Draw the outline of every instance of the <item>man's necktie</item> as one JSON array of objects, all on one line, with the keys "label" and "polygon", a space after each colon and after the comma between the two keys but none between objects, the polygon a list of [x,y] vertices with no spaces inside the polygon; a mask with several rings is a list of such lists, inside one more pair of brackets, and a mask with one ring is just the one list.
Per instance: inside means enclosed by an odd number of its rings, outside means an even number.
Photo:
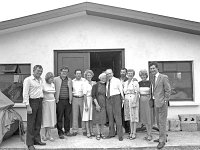
[{"label": "man's necktie", "polygon": [[111,81],[109,79],[108,83],[107,96],[108,99],[110,96],[110,83]]},{"label": "man's necktie", "polygon": [[155,80],[156,76],[153,76],[153,82],[152,80],[153,84],[152,82],[153,86],[153,93],[154,95],[155,85]]}]

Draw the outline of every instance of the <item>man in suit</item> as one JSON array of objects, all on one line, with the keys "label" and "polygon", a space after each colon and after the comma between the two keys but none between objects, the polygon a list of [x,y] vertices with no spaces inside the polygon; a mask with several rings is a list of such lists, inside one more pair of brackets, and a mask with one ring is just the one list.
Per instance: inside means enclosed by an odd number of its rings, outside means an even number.
[{"label": "man in suit", "polygon": [[[67,136],[72,136],[72,134],[70,132],[71,113],[72,107],[71,105],[72,101],[72,81],[69,77],[68,79],[68,74],[69,70],[68,67],[62,67],[60,70],[60,76],[54,78],[55,88],[56,91],[55,96],[56,101],[57,105],[56,111],[57,119],[57,126],[58,134],[60,139],[64,139],[64,134]],[[62,130],[63,126],[63,116],[64,118],[64,129],[65,131]]]},{"label": "man in suit", "polygon": [[152,84],[152,96],[154,100],[154,104],[155,110],[156,119],[159,130],[159,138],[158,140],[154,140],[154,142],[159,142],[159,144],[157,146],[158,149],[160,149],[164,147],[167,139],[166,136],[166,127],[168,108],[168,102],[170,98],[171,90],[170,84],[168,78],[168,76],[163,74],[159,73],[158,69],[158,65],[157,62],[151,62],[149,66],[150,67],[150,71],[153,77]]},{"label": "man in suit", "polygon": [[121,110],[122,106],[122,102],[124,102],[124,98],[123,89],[122,85],[119,79],[114,77],[112,69],[108,69],[107,68],[106,73],[108,80],[106,87],[106,95],[107,97],[106,102],[106,106],[109,123],[109,134],[107,138],[111,138],[115,136],[114,121],[114,120],[116,121],[118,138],[119,138],[119,141],[122,141],[123,139],[122,122]]}]

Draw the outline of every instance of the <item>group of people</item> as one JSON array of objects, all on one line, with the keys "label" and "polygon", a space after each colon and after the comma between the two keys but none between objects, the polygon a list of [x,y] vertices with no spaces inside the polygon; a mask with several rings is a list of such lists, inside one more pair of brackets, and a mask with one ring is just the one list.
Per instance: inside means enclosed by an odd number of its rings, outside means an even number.
[{"label": "group of people", "polygon": [[[119,141],[123,141],[123,127],[125,128],[125,132],[129,134],[128,139],[132,140],[136,138],[136,131],[137,123],[140,122],[146,126],[147,134],[143,140],[151,141],[152,137],[151,133],[155,120],[159,129],[159,139],[153,140],[159,143],[156,148],[160,149],[164,146],[167,140],[166,127],[168,103],[171,91],[170,85],[167,76],[158,72],[158,65],[156,62],[152,62],[149,67],[153,78],[148,81],[148,74],[147,70],[142,70],[138,73],[141,79],[140,83],[134,76],[136,72],[132,69],[122,68],[120,72],[122,77],[118,78],[114,77],[112,69],[108,69],[99,75],[99,82],[91,81],[94,75],[93,71],[88,69],[84,73],[84,77],[82,77],[82,70],[78,69],[74,70],[75,77],[73,80],[68,77],[69,69],[67,66],[60,69],[60,76],[54,77],[53,73],[49,72],[45,75],[45,82],[42,81],[41,75],[43,71],[42,66],[38,65],[34,66],[32,75],[24,80],[23,87],[23,101],[26,105],[27,109],[27,134],[26,143],[29,150],[35,150],[34,145],[46,145],[46,143],[42,142],[47,140],[54,141],[51,131],[52,128],[56,127],[60,139],[65,139],[64,135],[69,136],[76,136],[78,133],[79,123],[78,118],[81,117],[82,121],[82,133],[88,138],[96,136],[96,140],[112,138],[117,134]],[[105,136],[104,126],[108,122],[109,124],[109,131],[108,136]],[[93,125],[95,125],[97,130],[96,135],[93,133]],[[40,132],[40,128],[44,128],[44,133],[41,137]],[[72,123],[72,130],[69,129]]]}]

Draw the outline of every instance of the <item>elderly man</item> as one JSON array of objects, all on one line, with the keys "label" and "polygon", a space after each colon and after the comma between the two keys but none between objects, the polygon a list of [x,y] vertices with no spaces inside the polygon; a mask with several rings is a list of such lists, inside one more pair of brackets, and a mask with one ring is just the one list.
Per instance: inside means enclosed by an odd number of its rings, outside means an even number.
[{"label": "elderly man", "polygon": [[155,109],[156,119],[159,130],[159,139],[153,141],[155,142],[159,142],[159,144],[157,146],[158,149],[164,148],[166,140],[166,125],[168,109],[168,102],[170,98],[171,90],[170,84],[168,78],[168,76],[163,74],[159,73],[158,68],[158,64],[155,62],[151,62],[149,66],[150,67],[150,71],[153,77],[152,84],[152,96],[154,100],[154,105]]},{"label": "elderly man", "polygon": [[119,141],[122,141],[123,139],[122,122],[121,110],[122,106],[122,102],[124,102],[124,98],[123,89],[122,85],[119,79],[114,77],[112,69],[107,69],[106,72],[106,76],[107,74],[108,81],[106,85],[106,94],[107,98],[106,103],[107,111],[109,122],[109,134],[107,138],[111,138],[115,136],[114,121],[114,120],[116,121],[118,138],[119,138]]},{"label": "elderly man", "polygon": [[25,79],[23,85],[23,102],[26,106],[27,108],[27,134],[26,143],[28,147],[29,150],[33,150],[36,148],[32,145],[46,145],[46,143],[41,142],[40,131],[41,127],[42,109],[43,92],[41,75],[43,71],[43,69],[41,65],[35,65],[33,69],[33,75],[30,76]]}]

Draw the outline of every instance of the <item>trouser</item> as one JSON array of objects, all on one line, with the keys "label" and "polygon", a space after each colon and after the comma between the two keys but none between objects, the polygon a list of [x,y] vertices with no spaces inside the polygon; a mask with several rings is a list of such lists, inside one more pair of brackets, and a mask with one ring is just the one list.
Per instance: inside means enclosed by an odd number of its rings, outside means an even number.
[{"label": "trouser", "polygon": [[109,97],[106,101],[106,107],[108,116],[109,124],[109,136],[115,136],[114,121],[115,120],[117,128],[117,133],[119,138],[123,136],[122,126],[122,122],[121,109],[122,103],[120,95],[116,95]]},{"label": "trouser", "polygon": [[86,130],[85,124],[86,123],[82,122],[83,108],[83,101],[84,103],[83,97],[79,98],[73,97],[72,104],[72,110],[73,118],[73,122],[72,129],[73,127],[73,132],[78,132],[78,124],[79,112],[81,116],[82,127],[82,131],[85,132]]},{"label": "trouser", "polygon": [[42,102],[43,98],[31,99],[30,97],[29,102],[30,106],[32,109],[32,114],[27,114],[27,131],[26,144],[27,146],[31,146],[34,145],[34,142],[40,142],[41,140],[40,133],[42,117]]},{"label": "trouser", "polygon": [[56,106],[57,106],[56,109],[57,121],[57,125],[58,135],[63,135],[64,133],[62,129],[63,129],[63,118],[64,120],[64,127],[65,133],[69,132],[70,130],[71,115],[71,111],[72,107],[70,103],[69,104],[69,99],[64,99],[66,100],[59,100],[59,101]]},{"label": "trouser", "polygon": [[125,121],[124,112],[124,105],[121,110],[122,118],[122,124],[125,130],[125,133],[129,133],[130,131],[130,122],[129,121]]},{"label": "trouser", "polygon": [[165,142],[166,140],[166,128],[167,118],[168,108],[168,104],[164,103],[162,107],[155,107],[155,111],[156,119],[159,130],[159,142]]}]

